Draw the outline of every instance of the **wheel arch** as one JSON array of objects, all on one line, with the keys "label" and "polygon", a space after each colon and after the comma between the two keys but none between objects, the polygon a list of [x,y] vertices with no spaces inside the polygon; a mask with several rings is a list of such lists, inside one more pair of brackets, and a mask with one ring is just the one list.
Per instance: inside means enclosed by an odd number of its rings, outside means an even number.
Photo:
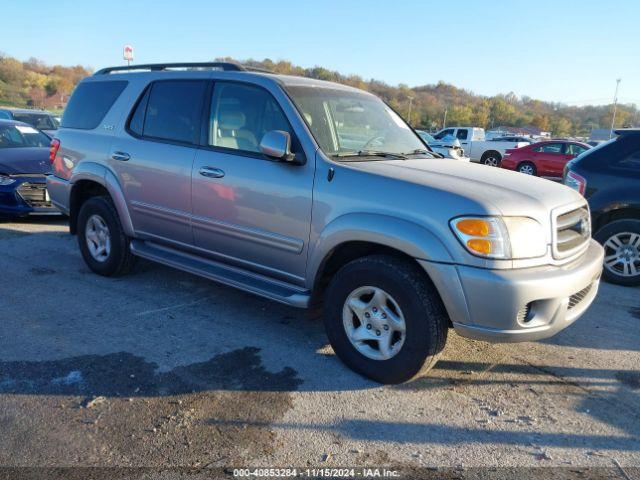
[{"label": "wheel arch", "polygon": [[598,215],[593,218],[593,222],[592,229],[595,234],[597,232],[611,222],[619,220],[640,220],[640,206],[625,205],[621,207],[616,207],[612,206],[602,209]]},{"label": "wheel arch", "polygon": [[485,160],[486,158],[492,154],[494,154],[501,160],[503,156],[498,150],[490,149],[482,153],[481,160]]},{"label": "wheel arch", "polygon": [[[312,291],[312,305],[317,304],[333,275],[344,265],[355,259],[376,254],[384,254],[401,258],[414,262],[419,266],[417,259],[450,262],[454,260],[443,242],[426,228],[408,221],[382,215],[368,214],[349,214],[332,221],[322,232],[312,250],[308,264],[307,273],[308,286]],[[384,229],[375,226],[380,224],[384,225]]]},{"label": "wheel arch", "polygon": [[108,169],[102,165],[90,162],[92,163],[83,163],[78,166],[71,180],[72,185],[70,194],[69,209],[69,217],[70,233],[75,234],[77,230],[77,221],[78,213],[83,204],[87,199],[97,195],[110,197],[113,202],[120,219],[124,231],[128,236],[133,236],[133,227],[126,203],[123,191],[115,175]]}]

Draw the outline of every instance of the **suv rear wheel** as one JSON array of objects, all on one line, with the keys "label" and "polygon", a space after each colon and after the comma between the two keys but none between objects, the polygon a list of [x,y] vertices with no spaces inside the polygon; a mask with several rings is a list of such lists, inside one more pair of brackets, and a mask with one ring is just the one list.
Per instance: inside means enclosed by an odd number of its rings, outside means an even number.
[{"label": "suv rear wheel", "polygon": [[593,237],[602,244],[605,250],[603,277],[609,282],[621,285],[630,286],[640,285],[640,220],[625,219],[613,221],[601,228]]},{"label": "suv rear wheel", "polygon": [[135,258],[129,248],[129,239],[125,234],[120,223],[117,212],[110,198],[101,196],[89,198],[82,206],[79,213],[77,227],[79,247],[86,264],[95,273],[105,276],[120,276],[129,272],[133,266]]},{"label": "suv rear wheel", "polygon": [[383,255],[376,255],[355,260],[344,266],[333,278],[326,293],[324,313],[324,324],[330,342],[337,356],[348,366],[357,372],[380,383],[393,384],[409,380],[422,370],[426,371],[434,365],[446,342],[448,327],[448,318],[436,289],[418,267],[410,261]]}]

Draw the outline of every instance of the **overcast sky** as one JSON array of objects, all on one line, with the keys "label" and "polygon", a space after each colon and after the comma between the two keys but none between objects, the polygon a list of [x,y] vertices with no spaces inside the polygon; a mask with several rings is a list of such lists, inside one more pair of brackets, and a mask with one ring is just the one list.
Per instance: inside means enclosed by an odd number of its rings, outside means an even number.
[{"label": "overcast sky", "polygon": [[486,95],[508,92],[575,105],[611,103],[617,78],[621,77],[620,102],[640,104],[640,2],[636,0],[511,0],[457,1],[295,0],[162,0],[54,1],[21,0],[3,2],[0,51],[23,60],[33,56],[49,63],[80,64],[96,68],[123,63],[122,46],[128,42],[135,47],[135,63],[211,60],[216,57],[287,59],[304,67],[321,66],[344,73],[382,80],[393,85],[403,83],[413,86],[442,81]]}]

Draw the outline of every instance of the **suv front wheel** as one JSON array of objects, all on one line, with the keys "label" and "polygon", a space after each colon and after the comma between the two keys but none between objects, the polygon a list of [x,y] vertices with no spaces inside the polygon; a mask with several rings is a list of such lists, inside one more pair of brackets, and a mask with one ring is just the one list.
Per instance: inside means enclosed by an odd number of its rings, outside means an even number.
[{"label": "suv front wheel", "polygon": [[326,293],[324,313],[325,328],[332,347],[339,358],[353,370],[380,383],[391,384],[400,383],[410,379],[423,370],[427,370],[434,365],[446,342],[448,327],[448,318],[435,288],[415,264],[410,261],[384,255],[376,255],[355,260],[344,266],[333,278]]},{"label": "suv front wheel", "polygon": [[135,258],[129,249],[129,239],[124,233],[116,210],[110,198],[101,196],[88,199],[82,206],[79,213],[77,227],[79,247],[86,264],[94,273],[105,276],[120,276],[129,272],[133,266]]}]

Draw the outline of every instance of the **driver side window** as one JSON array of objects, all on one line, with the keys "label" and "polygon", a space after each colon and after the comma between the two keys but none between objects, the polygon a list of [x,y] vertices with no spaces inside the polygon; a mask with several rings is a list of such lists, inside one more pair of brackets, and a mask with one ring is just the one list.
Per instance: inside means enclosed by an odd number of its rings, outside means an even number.
[{"label": "driver side window", "polygon": [[216,82],[212,99],[209,126],[208,144],[212,146],[254,153],[260,153],[260,143],[264,134],[272,130],[282,130],[287,132],[293,137],[292,130],[284,114],[274,98],[265,89],[244,84],[220,82]]},{"label": "driver side window", "polygon": [[440,140],[447,136],[453,135],[454,130],[452,129],[446,129],[448,130],[444,130],[437,134],[434,138]]}]

